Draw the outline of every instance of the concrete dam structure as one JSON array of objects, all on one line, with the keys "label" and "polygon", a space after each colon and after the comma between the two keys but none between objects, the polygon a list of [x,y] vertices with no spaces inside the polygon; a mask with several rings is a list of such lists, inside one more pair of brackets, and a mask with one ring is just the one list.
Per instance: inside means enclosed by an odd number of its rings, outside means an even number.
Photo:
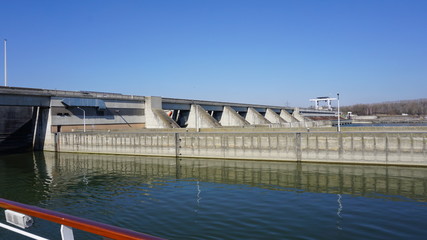
[{"label": "concrete dam structure", "polygon": [[137,96],[95,92],[79,92],[21,88],[0,87],[1,136],[0,147],[2,151],[30,149],[60,152],[157,156],[163,156],[183,158],[224,159],[246,159],[255,160],[333,163],[427,166],[427,131],[389,132],[336,132],[335,128],[331,128],[333,122],[325,119],[335,118],[336,112],[307,109],[294,109],[284,107],[152,97]]},{"label": "concrete dam structure", "polygon": [[68,91],[7,87],[0,87],[0,146],[0,150],[25,149],[44,149],[45,143],[50,144],[53,140],[53,134],[62,132],[97,131],[116,131],[120,130],[135,131],[142,129],[189,129],[198,130],[202,128],[247,127],[267,126],[272,127],[312,127],[326,125],[331,125],[331,121],[312,121],[309,116],[318,116],[333,117],[336,112],[326,111],[319,111],[272,106],[205,101],[126,95],[111,93],[75,91]]}]

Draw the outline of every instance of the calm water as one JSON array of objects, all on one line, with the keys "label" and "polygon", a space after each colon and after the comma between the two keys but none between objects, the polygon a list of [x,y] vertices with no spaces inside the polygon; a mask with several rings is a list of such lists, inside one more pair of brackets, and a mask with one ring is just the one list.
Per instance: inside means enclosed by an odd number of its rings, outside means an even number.
[{"label": "calm water", "polygon": [[[0,157],[0,197],[67,213],[123,227],[169,239],[427,239],[427,168],[309,164],[223,160],[196,160],[164,158],[71,154],[31,153]],[[59,226],[36,218],[36,225],[30,231],[53,239],[59,239]],[[24,239],[13,233],[0,229],[0,239]],[[83,232],[75,232],[76,239],[101,239]],[[4,217],[1,213],[0,221],[4,223]]]}]

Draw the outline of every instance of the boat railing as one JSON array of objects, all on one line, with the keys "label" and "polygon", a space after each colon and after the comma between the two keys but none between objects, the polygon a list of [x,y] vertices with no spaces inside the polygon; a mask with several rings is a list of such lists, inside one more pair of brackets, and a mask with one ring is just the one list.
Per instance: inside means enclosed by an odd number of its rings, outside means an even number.
[{"label": "boat railing", "polygon": [[[58,212],[30,205],[20,203],[0,198],[0,208],[6,209],[5,212],[7,222],[24,229],[32,225],[32,217],[38,218],[53,222],[61,225],[60,230],[62,240],[74,240],[73,229],[74,228],[101,236],[107,239],[121,239],[125,240],[136,239],[144,239],[148,240],[161,239],[150,235],[98,222]],[[1,223],[0,222],[0,227],[34,239],[48,239],[33,234],[15,227]]]}]

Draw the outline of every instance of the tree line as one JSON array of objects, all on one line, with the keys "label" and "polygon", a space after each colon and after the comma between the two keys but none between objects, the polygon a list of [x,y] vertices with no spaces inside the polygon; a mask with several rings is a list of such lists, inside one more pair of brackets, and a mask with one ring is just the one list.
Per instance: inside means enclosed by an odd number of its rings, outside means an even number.
[{"label": "tree line", "polygon": [[380,114],[395,115],[400,115],[404,114],[413,115],[427,115],[427,99],[420,99],[416,100],[405,100],[392,102],[388,102],[369,104],[359,104],[348,106],[342,107],[342,113],[352,112],[352,114],[361,115],[376,115]]}]

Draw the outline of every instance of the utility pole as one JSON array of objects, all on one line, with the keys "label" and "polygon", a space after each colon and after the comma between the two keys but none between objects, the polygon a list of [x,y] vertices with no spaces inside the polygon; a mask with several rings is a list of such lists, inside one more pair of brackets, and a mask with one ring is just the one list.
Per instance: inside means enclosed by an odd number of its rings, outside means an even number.
[{"label": "utility pole", "polygon": [[8,85],[7,78],[7,39],[4,39],[4,86],[7,86]]}]

